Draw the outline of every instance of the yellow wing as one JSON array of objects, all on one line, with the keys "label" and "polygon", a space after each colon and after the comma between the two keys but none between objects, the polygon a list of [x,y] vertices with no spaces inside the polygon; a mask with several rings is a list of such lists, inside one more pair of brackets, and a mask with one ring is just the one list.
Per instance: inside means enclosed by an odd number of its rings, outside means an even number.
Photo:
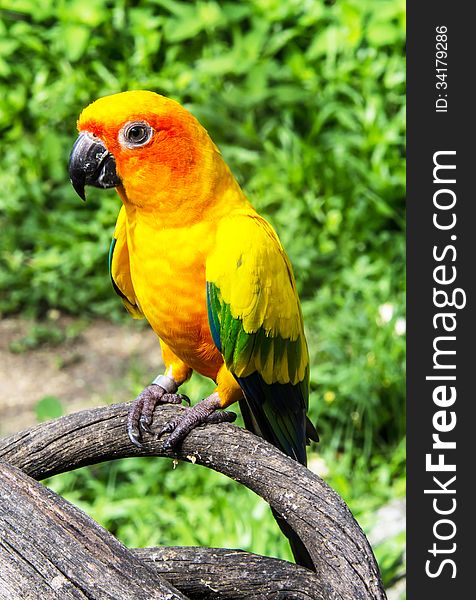
[{"label": "yellow wing", "polygon": [[127,242],[125,208],[121,207],[117,220],[115,229],[109,252],[109,271],[114,289],[121,298],[126,309],[136,319],[145,318],[137,301],[131,279],[128,247]]},{"label": "yellow wing", "polygon": [[236,377],[241,378],[257,371],[266,383],[296,384],[307,379],[308,355],[300,306],[291,265],[273,228],[256,213],[232,216],[219,225],[215,252],[208,258],[206,272],[208,296],[209,320],[214,340],[224,356],[227,366]]}]

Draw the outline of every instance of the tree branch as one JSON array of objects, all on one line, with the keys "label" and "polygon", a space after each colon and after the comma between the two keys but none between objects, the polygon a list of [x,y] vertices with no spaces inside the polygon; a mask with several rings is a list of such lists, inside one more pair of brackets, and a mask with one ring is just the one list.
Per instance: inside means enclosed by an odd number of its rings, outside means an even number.
[{"label": "tree branch", "polygon": [[131,551],[141,560],[153,568],[168,581],[194,600],[205,600],[218,599],[223,600],[277,598],[298,598],[304,600],[328,600],[316,583],[316,574],[303,567],[279,559],[264,557],[239,550],[198,547],[159,547],[135,549]]},{"label": "tree branch", "polygon": [[123,598],[180,600],[187,598],[166,581],[153,569],[137,557],[114,537],[76,507],[35,481],[18,469],[0,461],[0,580],[2,584],[0,595],[4,598],[105,598],[116,599]]},{"label": "tree branch", "polygon": [[[138,449],[130,443],[126,433],[126,421],[129,403],[84,411],[39,425],[0,441],[0,457],[38,479],[87,465],[113,459],[134,456],[165,456],[198,463],[218,471],[244,484],[263,498],[287,520],[306,546],[316,567],[315,581],[320,593],[327,599],[384,599],[385,595],[375,559],[365,536],[342,499],[318,477],[268,443],[249,432],[229,424],[213,425],[197,428],[190,433],[176,452],[164,451],[161,440],[153,436],[145,436],[143,449]],[[184,408],[172,406],[160,406],[155,410],[153,428],[156,432]]]}]

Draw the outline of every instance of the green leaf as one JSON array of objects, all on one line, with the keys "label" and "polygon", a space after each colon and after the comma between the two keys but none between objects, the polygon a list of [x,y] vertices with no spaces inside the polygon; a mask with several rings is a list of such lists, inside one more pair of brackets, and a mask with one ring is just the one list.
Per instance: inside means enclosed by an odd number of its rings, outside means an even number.
[{"label": "green leaf", "polygon": [[63,415],[63,407],[60,399],[54,396],[45,396],[37,402],[35,406],[35,410],[37,421],[41,422],[52,419],[58,418]]},{"label": "green leaf", "polygon": [[67,58],[72,62],[75,62],[82,57],[86,49],[89,39],[89,35],[90,35],[88,27],[84,25],[74,24],[68,24],[63,27],[62,34],[64,41],[64,47]]}]

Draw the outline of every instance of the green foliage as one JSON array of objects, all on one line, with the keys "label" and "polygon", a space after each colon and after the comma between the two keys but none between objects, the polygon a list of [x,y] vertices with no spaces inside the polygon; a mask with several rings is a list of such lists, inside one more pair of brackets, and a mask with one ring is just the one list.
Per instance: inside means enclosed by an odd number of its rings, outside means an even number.
[{"label": "green foliage", "polygon": [[[377,513],[378,508],[405,497],[406,487],[405,478],[406,441],[405,436],[396,446],[387,449],[368,458],[362,454],[355,459],[349,454],[333,453],[331,449],[326,449],[323,453],[329,472],[325,479],[347,502],[357,520],[367,535],[384,525]],[[405,530],[388,537],[373,547],[374,552],[380,567],[384,584],[387,587],[405,575]],[[310,465],[311,469],[313,459],[311,454]]]},{"label": "green foliage", "polygon": [[128,546],[179,545],[198,545],[245,548],[264,554],[277,555],[290,560],[292,556],[267,504],[241,485],[219,474],[197,465],[181,463],[175,464],[170,460],[128,459],[85,469],[48,480],[47,485],[85,510]]},{"label": "green foliage", "polygon": [[86,327],[88,322],[86,319],[79,319],[65,325],[58,322],[56,318],[51,318],[51,314],[56,317],[54,310],[51,310],[49,319],[41,322],[33,322],[28,328],[27,332],[23,337],[13,340],[9,345],[9,350],[13,353],[24,353],[44,346],[55,347],[65,342],[69,342],[77,338]]},{"label": "green foliage", "polygon": [[[274,223],[292,259],[301,293],[312,356],[312,383],[316,399],[311,410],[323,436],[339,447],[343,442],[369,453],[375,443],[397,442],[404,432],[403,377],[404,339],[395,333],[396,320],[403,317],[404,103],[404,5],[403,1],[348,0],[338,2],[257,0],[244,2],[180,2],[172,0],[61,2],[4,1],[0,26],[0,129],[4,141],[0,165],[0,311],[5,314],[21,311],[42,315],[52,307],[76,314],[122,316],[123,308],[111,292],[105,256],[120,202],[113,192],[91,190],[86,205],[78,201],[67,178],[67,162],[80,109],[99,96],[131,88],[153,89],[180,100],[203,121],[257,208]],[[395,314],[389,323],[379,323],[379,306],[391,303]]]},{"label": "green foliage", "polygon": [[45,396],[38,401],[35,407],[36,417],[39,422],[57,418],[63,415],[63,407],[60,399],[54,396]]},{"label": "green foliage", "polygon": [[[0,313],[26,313],[43,317],[52,307],[72,314],[120,317],[124,310],[112,292],[107,272],[107,251],[119,204],[114,192],[90,190],[86,205],[79,201],[68,182],[67,163],[79,111],[96,97],[128,89],[150,89],[175,98],[187,106],[205,125],[253,203],[275,226],[293,262],[301,296],[312,361],[311,418],[318,422],[322,448],[349,457],[343,477],[350,485],[343,497],[350,497],[360,475],[351,465],[360,459],[368,463],[390,456],[404,436],[404,59],[405,5],[403,0],[287,0],[205,1],[151,0],[43,0],[3,0],[0,15],[0,133],[3,140],[0,167]],[[186,495],[193,514],[198,493]],[[191,476],[188,490],[200,484]],[[111,477],[124,477],[118,466]],[[391,476],[402,482],[400,469]],[[379,494],[366,487],[375,501]]]},{"label": "green foliage", "polygon": [[10,351],[14,353],[21,353],[38,348],[43,345],[47,344],[53,347],[61,344],[65,339],[64,331],[59,327],[50,323],[46,324],[36,323],[31,326],[27,334],[23,337],[12,341],[9,346]]}]

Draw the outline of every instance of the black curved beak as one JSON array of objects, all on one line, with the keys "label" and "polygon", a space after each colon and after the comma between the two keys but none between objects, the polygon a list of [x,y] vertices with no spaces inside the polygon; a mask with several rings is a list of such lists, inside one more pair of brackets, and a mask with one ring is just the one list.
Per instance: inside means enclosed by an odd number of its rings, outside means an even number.
[{"label": "black curved beak", "polygon": [[111,188],[120,185],[121,181],[116,172],[116,166],[114,158],[108,151],[102,142],[87,132],[82,132],[79,135],[72,149],[69,159],[69,176],[74,189],[81,198],[85,201],[85,186],[89,185],[100,188]]}]

